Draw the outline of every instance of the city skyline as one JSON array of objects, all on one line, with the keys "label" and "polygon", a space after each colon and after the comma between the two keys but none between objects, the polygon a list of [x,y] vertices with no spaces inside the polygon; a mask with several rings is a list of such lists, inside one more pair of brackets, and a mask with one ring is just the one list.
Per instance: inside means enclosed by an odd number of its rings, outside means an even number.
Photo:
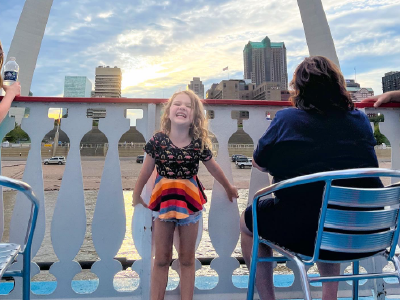
[{"label": "city skyline", "polygon": [[[287,49],[288,74],[290,82],[295,67],[308,53],[297,2],[293,0],[260,2],[250,0],[246,2],[246,14],[240,15],[242,1],[183,1],[145,2],[133,5],[124,0],[101,5],[99,0],[71,1],[54,2],[50,15],[31,88],[34,96],[62,96],[64,76],[86,76],[94,83],[94,69],[99,65],[119,66],[122,70],[122,97],[168,98],[174,91],[186,89],[187,83],[194,77],[201,77],[207,91],[214,82],[227,79],[228,73],[221,70],[229,65],[229,76],[233,79],[243,79],[243,46],[251,40],[258,41],[267,36],[273,41],[283,41]],[[354,68],[357,67],[357,81],[363,86],[372,87],[377,95],[382,93],[382,78],[385,73],[399,69],[400,63],[400,21],[397,16],[400,9],[400,0],[348,0],[322,0],[345,78],[354,78]],[[22,0],[4,3],[0,18],[8,20],[0,29],[0,38],[7,53],[24,3]],[[85,7],[91,7],[89,12]]]}]

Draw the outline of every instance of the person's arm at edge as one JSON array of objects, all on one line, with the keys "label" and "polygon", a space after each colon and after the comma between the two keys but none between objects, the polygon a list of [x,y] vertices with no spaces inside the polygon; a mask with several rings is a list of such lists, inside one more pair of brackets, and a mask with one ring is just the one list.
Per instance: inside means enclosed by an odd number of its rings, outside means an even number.
[{"label": "person's arm at edge", "polygon": [[142,190],[149,179],[154,169],[155,165],[155,158],[151,157],[151,155],[146,155],[146,158],[145,158],[138,178],[135,185],[132,198],[132,205],[135,206],[138,204],[141,204],[145,207],[149,207],[147,205],[141,197]]},{"label": "person's arm at edge", "polygon": [[209,172],[224,188],[225,189],[228,196],[229,201],[233,202],[233,198],[238,198],[238,192],[236,187],[232,186],[228,180],[223,172],[223,171],[216,161],[212,158],[211,159],[207,161],[203,161],[203,163]]},{"label": "person's arm at edge", "polygon": [[1,101],[0,104],[0,123],[3,121],[8,112],[15,97],[20,95],[20,91],[21,87],[19,82],[17,82],[10,86],[3,86],[4,92],[5,90],[5,95]]},{"label": "person's arm at edge", "polygon": [[400,91],[392,91],[384,93],[383,94],[367,98],[361,101],[361,102],[368,103],[374,102],[374,107],[379,107],[381,104],[391,102],[400,102]]}]

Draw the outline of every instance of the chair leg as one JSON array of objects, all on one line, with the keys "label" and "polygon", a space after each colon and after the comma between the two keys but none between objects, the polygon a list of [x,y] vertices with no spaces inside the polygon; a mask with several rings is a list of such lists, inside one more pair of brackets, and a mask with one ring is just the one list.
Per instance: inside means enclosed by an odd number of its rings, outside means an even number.
[{"label": "chair leg", "polygon": [[296,257],[294,257],[294,260],[298,267],[300,274],[301,278],[301,282],[304,294],[305,294],[305,300],[312,300],[311,294],[310,287],[306,270],[304,265],[301,260]]},{"label": "chair leg", "polygon": [[31,286],[31,280],[30,276],[31,270],[30,271],[31,265],[30,253],[25,248],[25,251],[23,255],[23,268],[22,272],[23,288],[22,292],[23,294],[23,300],[30,300]]},{"label": "chair leg", "polygon": [[253,240],[253,244],[251,260],[250,267],[249,279],[247,295],[247,300],[253,300],[254,298],[254,291],[256,272],[258,260],[258,254],[259,244],[258,237],[254,239]]},{"label": "chair leg", "polygon": [[395,254],[391,260],[393,263],[398,274],[397,277],[400,283],[400,262],[397,256]]},{"label": "chair leg", "polygon": [[[353,284],[352,288],[353,292],[353,300],[357,300],[359,296],[359,280],[353,280]],[[353,261],[353,273],[354,275],[358,275],[359,273],[359,261]]]}]

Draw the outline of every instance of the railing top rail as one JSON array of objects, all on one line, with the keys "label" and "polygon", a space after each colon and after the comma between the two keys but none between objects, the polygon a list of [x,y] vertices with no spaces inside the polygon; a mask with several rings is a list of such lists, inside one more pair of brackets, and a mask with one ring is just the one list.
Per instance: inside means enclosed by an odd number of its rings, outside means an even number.
[{"label": "railing top rail", "polygon": [[[126,103],[149,104],[147,103],[160,104],[164,103],[169,99],[153,98],[79,98],[57,97],[37,97],[19,96],[21,97],[16,97],[14,101],[19,102],[29,102],[62,103],[105,103],[103,104],[112,103]],[[273,106],[288,107],[292,106],[291,101],[255,100],[240,100],[218,99],[203,99],[204,103],[207,105],[216,105],[261,106]],[[355,108],[373,108],[373,103],[360,103],[355,103]],[[386,103],[381,105],[381,108],[400,108],[400,103]],[[0,95],[0,101],[4,98]]]},{"label": "railing top rail", "polygon": [[[64,103],[68,102],[73,103],[140,103],[144,104],[147,103],[160,104],[164,103],[168,101],[168,99],[154,98],[79,98],[57,97],[35,97],[19,96],[21,97],[16,97],[14,101],[19,102],[33,102],[58,103],[56,102]],[[274,101],[252,100],[236,100],[214,99],[204,99],[203,102],[208,105],[245,105],[276,106],[291,106],[291,103],[287,101]],[[0,96],[0,101],[2,98]]]},{"label": "railing top rail", "polygon": [[[358,108],[372,108],[374,107],[372,101],[371,103],[359,102],[360,103],[355,103],[355,107]],[[382,104],[379,108],[400,108],[400,103],[384,103],[386,104]]]}]

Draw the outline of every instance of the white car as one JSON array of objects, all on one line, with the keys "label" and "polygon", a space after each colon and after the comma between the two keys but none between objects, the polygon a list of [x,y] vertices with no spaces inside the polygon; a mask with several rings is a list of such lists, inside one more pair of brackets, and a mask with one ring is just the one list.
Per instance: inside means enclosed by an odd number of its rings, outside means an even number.
[{"label": "white car", "polygon": [[58,157],[53,157],[49,159],[46,159],[42,162],[46,165],[51,164],[55,164],[62,165],[66,163],[66,160],[64,156],[56,156]]},{"label": "white car", "polygon": [[243,157],[238,157],[235,162],[236,166],[237,167],[241,169],[245,168],[246,167],[250,167],[251,169],[252,165],[252,160],[251,158]]}]

